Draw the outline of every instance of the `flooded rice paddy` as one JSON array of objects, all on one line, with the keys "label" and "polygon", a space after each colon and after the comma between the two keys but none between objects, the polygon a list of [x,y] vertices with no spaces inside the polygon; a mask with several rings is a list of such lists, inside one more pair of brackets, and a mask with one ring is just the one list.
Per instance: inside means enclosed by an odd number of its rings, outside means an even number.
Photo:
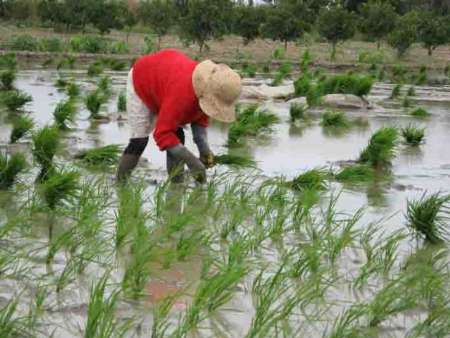
[{"label": "flooded rice paddy", "polygon": [[[114,95],[102,111],[111,118],[108,122],[91,121],[82,101],[78,102],[79,112],[75,125],[64,136],[64,147],[58,152],[56,161],[61,168],[77,168],[83,173],[81,193],[51,214],[41,211],[32,186],[37,170],[29,169],[15,189],[0,194],[2,229],[12,225],[13,229],[1,235],[1,258],[0,303],[2,308],[12,300],[18,300],[12,317],[19,336],[59,337],[99,336],[178,337],[398,337],[412,336],[443,337],[450,336],[449,279],[447,246],[428,247],[409,233],[406,224],[407,200],[419,199],[424,193],[450,193],[450,87],[417,87],[413,103],[431,112],[430,118],[416,119],[396,100],[389,99],[393,85],[381,83],[375,85],[367,99],[376,105],[371,109],[345,111],[349,118],[361,117],[369,123],[341,132],[329,132],[320,125],[321,109],[311,109],[308,123],[292,124],[289,120],[289,105],[282,100],[260,100],[255,102],[280,117],[272,132],[250,139],[243,150],[257,162],[257,169],[231,169],[221,166],[209,171],[210,183],[204,188],[166,186],[165,155],[150,141],[129,191],[120,193],[114,183],[114,169],[91,171],[73,161],[73,155],[83,149],[111,144],[127,145],[129,132],[125,114],[117,113],[117,95],[125,90],[126,72],[108,73],[112,77]],[[369,182],[343,186],[330,178],[325,190],[313,196],[293,192],[283,183],[310,169],[336,170],[357,158],[373,133],[383,126],[404,127],[413,123],[426,129],[426,142],[417,148],[398,143],[390,174]],[[25,107],[39,127],[52,123],[52,111],[66,95],[54,86],[59,72],[48,70],[20,71],[15,87],[32,95],[33,101]],[[0,146],[12,152],[25,152],[31,161],[29,138],[15,145],[8,145],[11,126],[1,113]],[[97,282],[107,275],[107,285],[97,326],[91,322],[93,315],[92,284]],[[214,153],[226,153],[227,127],[212,123],[208,137]],[[95,88],[96,80],[85,76],[85,71],[61,73],[80,84],[83,93]],[[49,248],[56,248],[52,263],[47,262]],[[143,228],[132,233],[129,228],[143,221]],[[187,146],[195,150],[188,128]],[[125,233],[123,242],[118,241],[119,229]],[[142,210],[130,211],[136,201]],[[107,304],[114,309],[108,318]],[[49,240],[49,223],[53,232]],[[106,298],[116,293],[117,299]],[[87,327],[95,334],[88,335]]]}]

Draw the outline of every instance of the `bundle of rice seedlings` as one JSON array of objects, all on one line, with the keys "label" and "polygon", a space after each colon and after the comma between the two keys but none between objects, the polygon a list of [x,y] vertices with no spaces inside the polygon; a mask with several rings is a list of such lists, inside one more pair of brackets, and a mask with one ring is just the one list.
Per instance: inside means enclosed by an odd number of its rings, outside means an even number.
[{"label": "bundle of rice seedlings", "polygon": [[450,220],[450,195],[445,195],[441,193],[436,193],[428,196],[426,193],[418,200],[408,200],[406,217],[407,221],[407,227],[413,231],[418,237],[423,237],[428,242],[434,244],[440,243],[449,239],[450,234],[448,225]]},{"label": "bundle of rice seedlings", "polygon": [[13,126],[13,128],[10,137],[10,143],[15,143],[29,132],[33,128],[34,124],[34,122],[32,118],[28,116],[24,115],[19,115],[14,118],[12,122]]},{"label": "bundle of rice seedlings", "polygon": [[386,127],[380,129],[373,134],[371,138],[367,147],[361,152],[359,160],[360,163],[368,164],[374,166],[379,166],[389,164],[391,163],[391,161],[395,154],[395,148],[397,144],[398,138],[398,129],[391,127]]},{"label": "bundle of rice seedlings", "polygon": [[293,103],[295,104],[291,104],[290,109],[290,121],[293,122],[294,122],[298,120],[302,120],[306,119],[306,108],[304,105]]},{"label": "bundle of rice seedlings", "polygon": [[0,55],[0,69],[16,69],[17,65],[17,62],[16,55],[12,53],[7,53],[9,54]]},{"label": "bundle of rice seedlings", "polygon": [[403,85],[398,84],[394,86],[392,90],[390,98],[393,99],[397,98],[400,94],[402,86]]},{"label": "bundle of rice seedlings", "polygon": [[411,102],[408,96],[406,95],[403,100],[402,105],[405,108],[409,108],[411,106]]},{"label": "bundle of rice seedlings", "polygon": [[431,114],[425,109],[420,107],[415,109],[409,114],[415,117],[421,118],[425,118],[430,116]]},{"label": "bundle of rice seedlings", "polygon": [[329,77],[325,79],[319,83],[319,89],[322,95],[331,94],[352,94],[358,96],[368,95],[373,85],[374,81],[370,76],[364,76],[349,74],[342,74]]},{"label": "bundle of rice seedlings", "polygon": [[299,191],[312,190],[318,191],[325,190],[327,186],[326,181],[327,175],[328,177],[328,172],[322,169],[313,169],[309,170],[298,176],[292,181],[290,182],[290,186],[295,190]]},{"label": "bundle of rice seedlings", "polygon": [[287,76],[291,73],[292,67],[291,63],[287,62],[286,62],[282,64],[281,64],[277,70],[277,71],[273,80],[271,84],[271,86],[279,86]]},{"label": "bundle of rice seedlings", "polygon": [[278,117],[275,115],[266,111],[258,110],[258,105],[251,105],[244,109],[238,116],[237,120],[230,126],[228,134],[228,146],[235,146],[241,144],[243,140],[242,139],[247,136],[255,136],[264,131],[270,130],[271,126],[279,121]]},{"label": "bundle of rice seedlings", "polygon": [[52,164],[53,158],[59,146],[60,139],[58,130],[53,127],[46,126],[34,133],[32,136],[33,145],[32,149],[32,153],[35,161],[40,165],[42,170],[46,171],[51,168]]},{"label": "bundle of rice seedlings", "polygon": [[416,87],[412,86],[408,89],[407,96],[415,96],[416,94],[415,88]]},{"label": "bundle of rice seedlings", "polygon": [[355,164],[357,165],[352,165],[344,168],[335,175],[336,180],[343,182],[363,182],[372,181],[375,177],[375,170],[371,166],[363,164]]},{"label": "bundle of rice seedlings", "polygon": [[423,141],[425,136],[425,128],[419,128],[415,126],[411,125],[401,129],[401,133],[404,139],[407,144],[412,146],[416,146],[420,145]]},{"label": "bundle of rice seedlings", "polygon": [[377,76],[378,81],[384,81],[385,77],[385,75],[386,71],[384,67],[381,67]]},{"label": "bundle of rice seedlings", "polygon": [[326,111],[326,112],[322,114],[321,126],[327,128],[333,127],[336,128],[346,128],[350,126],[350,122],[349,121],[344,113],[335,111]]},{"label": "bundle of rice seedlings", "polygon": [[110,93],[112,84],[112,81],[110,77],[106,76],[105,76],[101,78],[98,83],[98,89],[105,93],[105,94]]},{"label": "bundle of rice seedlings", "polygon": [[312,85],[309,89],[306,96],[308,106],[313,107],[319,105],[321,102],[322,94],[319,87],[316,85]]},{"label": "bundle of rice seedlings", "polygon": [[1,84],[0,88],[3,90],[12,90],[14,82],[16,79],[17,74],[15,69],[8,69],[10,70],[1,71],[0,74],[0,84]]},{"label": "bundle of rice seedlings", "polygon": [[216,155],[214,159],[216,164],[225,165],[236,166],[247,167],[251,167],[255,165],[255,161],[254,161],[250,158],[248,156],[244,156],[228,154],[224,154],[222,155]]},{"label": "bundle of rice seedlings", "polygon": [[80,160],[89,165],[96,166],[103,166],[114,165],[116,164],[121,153],[121,149],[119,145],[107,145],[107,146],[95,148],[87,150],[82,151],[75,155],[75,158]]},{"label": "bundle of rice seedlings", "polygon": [[423,85],[427,83],[428,79],[427,70],[426,66],[421,66],[420,70],[415,82],[418,85]]},{"label": "bundle of rice seedlings", "polygon": [[98,90],[96,90],[91,92],[87,95],[85,99],[85,103],[86,107],[91,114],[90,118],[98,118],[99,116],[100,111],[101,107],[105,102],[105,98],[103,94],[103,93]]},{"label": "bundle of rice seedlings", "polygon": [[66,88],[66,92],[69,97],[72,98],[78,97],[80,94],[80,88],[76,83],[72,82],[68,84]]},{"label": "bundle of rice seedlings", "polygon": [[312,86],[311,81],[311,77],[306,74],[304,74],[298,78],[294,83],[295,92],[295,96],[299,97],[302,96],[307,96],[308,92]]},{"label": "bundle of rice seedlings", "polygon": [[120,93],[118,97],[118,101],[117,106],[119,112],[125,112],[127,109],[127,101],[125,93]]},{"label": "bundle of rice seedlings", "polygon": [[2,92],[1,98],[1,102],[11,111],[17,111],[23,107],[26,104],[32,101],[32,97],[29,95],[20,91],[16,90],[11,90],[3,93]]},{"label": "bundle of rice seedlings", "polygon": [[92,77],[97,76],[103,73],[104,69],[103,65],[100,63],[93,63],[88,67],[88,71],[87,72],[88,76]]},{"label": "bundle of rice seedlings", "polygon": [[55,124],[58,129],[63,130],[68,129],[68,123],[72,123],[75,121],[75,117],[77,112],[75,104],[72,100],[69,100],[58,103],[53,113]]},{"label": "bundle of rice seedlings", "polygon": [[19,174],[26,169],[27,165],[24,155],[19,153],[11,155],[7,155],[6,153],[0,153],[0,189],[6,189],[11,187],[15,182]]},{"label": "bundle of rice seedlings", "polygon": [[257,68],[255,64],[245,63],[242,66],[241,74],[246,77],[248,77],[252,78],[256,76]]},{"label": "bundle of rice seedlings", "polygon": [[65,79],[60,77],[56,80],[55,85],[55,87],[61,90],[66,88],[67,87],[69,82]]},{"label": "bundle of rice seedlings", "polygon": [[79,187],[78,182],[80,176],[78,172],[74,171],[63,171],[59,172],[55,171],[42,183],[40,185],[38,189],[43,199],[51,210],[55,209],[58,205],[63,203],[75,197]]}]

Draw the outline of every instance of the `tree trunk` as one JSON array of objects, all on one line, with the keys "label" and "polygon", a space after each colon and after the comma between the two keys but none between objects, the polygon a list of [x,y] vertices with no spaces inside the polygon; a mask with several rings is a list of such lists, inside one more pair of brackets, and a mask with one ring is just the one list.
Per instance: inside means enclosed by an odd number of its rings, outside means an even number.
[{"label": "tree trunk", "polygon": [[428,56],[432,56],[433,50],[434,49],[430,46],[429,48],[428,46]]},{"label": "tree trunk", "polygon": [[284,42],[284,48],[286,52],[288,47],[288,42],[286,39]]}]

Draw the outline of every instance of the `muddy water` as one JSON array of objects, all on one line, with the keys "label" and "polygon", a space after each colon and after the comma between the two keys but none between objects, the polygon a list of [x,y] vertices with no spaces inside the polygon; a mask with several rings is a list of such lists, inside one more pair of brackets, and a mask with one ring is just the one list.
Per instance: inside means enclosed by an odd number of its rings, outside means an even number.
[{"label": "muddy water", "polygon": [[[355,128],[341,135],[329,135],[319,124],[320,111],[312,111],[313,118],[311,124],[294,126],[289,123],[289,107],[284,101],[264,101],[258,102],[278,115],[281,121],[270,135],[249,141],[248,149],[264,175],[270,176],[281,175],[291,178],[305,170],[319,167],[338,169],[341,162],[356,159],[374,131],[383,126],[405,126],[411,123],[426,127],[426,143],[417,149],[400,144],[392,169],[393,174],[391,179],[373,184],[350,187],[331,182],[331,188],[341,194],[337,209],[351,212],[363,207],[368,207],[361,224],[389,217],[386,232],[404,228],[404,215],[407,199],[421,196],[425,192],[450,191],[450,98],[450,88],[416,87],[417,101],[431,112],[432,118],[421,120],[408,116],[407,111],[388,99],[392,86],[380,83],[372,91],[370,100],[378,104],[377,109],[346,111],[349,117],[366,117],[369,122],[368,128]],[[93,146],[112,144],[126,145],[129,133],[127,122],[119,117],[116,106],[117,94],[125,90],[126,73],[111,73],[115,95],[103,111],[112,119],[107,123],[90,122],[84,105],[80,104],[80,115],[67,141],[69,151],[59,155],[67,159],[75,151]],[[52,123],[52,112],[57,103],[66,96],[53,86],[59,74],[55,71],[29,70],[20,73],[17,87],[33,96],[33,102],[26,107],[39,126]],[[162,273],[160,278],[151,282],[147,288],[152,297],[148,302],[153,302],[168,294],[175,292],[180,287],[196,283],[198,262],[178,265],[171,271]],[[234,297],[229,307],[240,311],[226,311],[226,325],[230,330],[230,336],[237,337],[243,336],[251,320],[252,308],[250,298],[241,289]],[[150,179],[165,180],[165,154],[158,151],[153,139],[146,150],[139,170]],[[78,336],[77,328],[82,320],[86,305],[82,303],[77,305],[68,300],[66,310],[61,316],[61,322],[69,319],[69,326],[75,331],[63,330],[65,336]],[[224,125],[212,124],[209,135],[211,145],[216,154],[228,151],[224,146],[227,136],[227,129]],[[76,80],[83,92],[95,88],[95,81],[88,79],[80,72],[71,72],[63,75]],[[88,287],[86,283],[82,289],[70,291],[69,299],[85,299],[88,292]],[[0,144],[5,145],[9,137],[9,125],[0,124]],[[144,316],[148,320],[143,327],[143,336],[151,326],[151,318]],[[187,305],[181,300],[175,307],[181,312]],[[195,150],[188,130],[187,144],[190,148]],[[417,320],[414,314],[408,320]],[[244,289],[252,286],[245,284]],[[124,308],[124,314],[130,309]]]}]

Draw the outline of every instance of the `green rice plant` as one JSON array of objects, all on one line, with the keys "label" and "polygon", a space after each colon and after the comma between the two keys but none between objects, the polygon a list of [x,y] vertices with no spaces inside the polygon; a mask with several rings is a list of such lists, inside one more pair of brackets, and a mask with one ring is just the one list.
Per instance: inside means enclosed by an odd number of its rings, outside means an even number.
[{"label": "green rice plant", "polygon": [[436,193],[429,196],[425,192],[419,200],[408,200],[406,217],[407,221],[407,227],[418,237],[423,237],[428,243],[437,244],[450,239],[450,232],[448,228],[448,223],[450,219],[450,195],[445,195],[441,193]]},{"label": "green rice plant", "polygon": [[416,93],[415,88],[416,87],[413,86],[409,87],[407,94],[407,96],[411,97],[412,96],[416,96]]},{"label": "green rice plant", "polygon": [[0,89],[3,90],[12,90],[14,86],[14,83],[16,79],[17,75],[17,73],[15,69],[8,69],[10,70],[0,71],[0,85],[1,83]]},{"label": "green rice plant", "polygon": [[33,333],[29,331],[23,318],[18,316],[18,309],[19,299],[17,298],[7,302],[0,310],[0,337],[21,337],[29,336]]},{"label": "green rice plant", "polygon": [[50,210],[54,210],[57,206],[62,204],[76,197],[79,186],[78,182],[80,174],[75,171],[63,171],[57,172],[55,171],[50,175],[45,182],[41,183],[38,189],[43,199]]},{"label": "green rice plant", "polygon": [[290,120],[292,123],[297,121],[298,120],[304,120],[307,118],[306,113],[306,107],[303,105],[297,104],[293,103],[295,104],[291,104],[290,109]]},{"label": "green rice plant", "polygon": [[175,294],[165,298],[154,307],[153,314],[153,321],[151,337],[154,338],[160,338],[167,337],[167,331],[169,328],[169,324],[167,323],[168,317],[179,294]]},{"label": "green rice plant", "polygon": [[214,158],[215,164],[226,165],[245,167],[251,167],[255,165],[255,161],[254,161],[250,158],[247,156],[243,156],[228,154],[224,154],[220,155],[216,155]]},{"label": "green rice plant", "polygon": [[130,50],[128,43],[124,41],[113,41],[110,46],[110,52],[113,54],[128,54]]},{"label": "green rice plant", "polygon": [[286,53],[285,49],[281,48],[276,48],[272,53],[272,55],[273,59],[277,60],[281,60],[285,58],[285,53]]},{"label": "green rice plant", "polygon": [[76,83],[72,82],[67,85],[66,90],[67,95],[71,98],[75,98],[79,96],[80,94],[80,88]]},{"label": "green rice plant", "polygon": [[106,273],[97,283],[91,286],[89,303],[87,313],[87,320],[84,335],[85,338],[99,338],[122,337],[124,336],[127,329],[127,324],[123,325],[119,325],[118,321],[116,318],[116,309],[118,301],[119,291],[114,291],[108,296],[106,295],[106,291],[108,276]]},{"label": "green rice plant", "polygon": [[392,73],[393,77],[396,82],[403,82],[405,79],[405,75],[407,74],[408,70],[403,66],[399,64],[395,64],[392,69]]},{"label": "green rice plant", "polygon": [[407,95],[403,98],[402,105],[405,108],[409,108],[411,106],[411,102],[408,96]]},{"label": "green rice plant", "polygon": [[125,62],[114,58],[102,58],[99,62],[99,64],[104,65],[104,66],[109,68],[113,71],[121,71],[125,69],[127,67],[126,66]]},{"label": "green rice plant", "polygon": [[313,58],[311,54],[309,49],[306,49],[302,55],[300,62],[300,68],[304,74],[305,73],[309,70],[309,69],[311,65],[313,62]]},{"label": "green rice plant", "polygon": [[279,66],[275,74],[275,76],[271,84],[271,86],[279,86],[287,76],[291,73],[292,69],[292,67],[291,63],[287,62],[285,62]]},{"label": "green rice plant", "polygon": [[89,165],[96,166],[108,166],[117,164],[118,159],[121,153],[121,147],[118,145],[107,145],[107,146],[95,148],[79,152],[79,153],[75,155],[75,158],[80,160]]},{"label": "green rice plant", "polygon": [[77,113],[76,107],[73,101],[71,99],[58,103],[53,113],[55,124],[56,127],[61,130],[66,130],[70,127],[67,125],[75,122],[75,118]]},{"label": "green rice plant", "polygon": [[360,322],[366,313],[365,307],[359,304],[355,304],[357,305],[353,305],[343,313],[336,318],[333,324],[331,331],[326,337],[333,338],[348,338],[357,337],[361,334],[360,331],[361,324]]},{"label": "green rice plant", "polygon": [[10,155],[0,153],[0,189],[6,189],[11,187],[16,181],[18,175],[26,169],[27,165],[26,159],[23,154],[19,153]]},{"label": "green rice plant", "polygon": [[67,56],[58,63],[56,68],[59,70],[62,68],[65,68],[74,69],[76,61],[76,58],[73,56]]},{"label": "green rice plant", "polygon": [[308,106],[312,107],[320,105],[322,96],[322,92],[321,94],[320,89],[317,85],[313,85],[308,91],[306,97]]},{"label": "green rice plant", "polygon": [[257,68],[255,64],[251,63],[244,63],[242,66],[241,73],[243,76],[253,78],[256,76]]},{"label": "green rice plant", "polygon": [[326,111],[326,112],[322,114],[321,126],[325,128],[348,128],[350,125],[350,121],[349,121],[344,113],[336,111]]},{"label": "green rice plant", "polygon": [[88,76],[92,77],[97,76],[103,73],[104,69],[104,66],[100,63],[93,63],[89,65],[87,72]]},{"label": "green rice plant", "polygon": [[420,107],[415,109],[409,114],[411,115],[418,118],[426,118],[432,115],[425,109]]},{"label": "green rice plant", "polygon": [[269,131],[272,125],[279,121],[278,117],[270,112],[259,110],[257,105],[252,105],[247,107],[240,112],[236,121],[230,126],[228,134],[228,146],[236,146],[242,144],[244,137],[251,136],[256,136],[264,131]]},{"label": "green rice plant", "polygon": [[86,107],[90,113],[90,118],[91,118],[95,119],[100,117],[100,111],[101,107],[105,102],[105,98],[104,94],[100,91],[96,90],[91,92],[85,97],[85,103]]},{"label": "green rice plant", "polygon": [[401,84],[398,84],[394,86],[392,90],[390,98],[393,99],[395,99],[399,97],[401,92],[402,86]]},{"label": "green rice plant", "polygon": [[308,93],[311,88],[312,84],[311,83],[311,78],[306,74],[304,74],[298,78],[294,83],[295,91],[295,96],[299,97],[302,96],[307,96]]},{"label": "green rice plant", "polygon": [[29,34],[21,34],[23,35],[13,36],[8,43],[9,49],[15,51],[37,51],[39,47],[39,43],[37,39],[31,35]]},{"label": "green rice plant", "polygon": [[104,93],[105,94],[109,94],[111,91],[112,81],[110,77],[106,76],[105,76],[101,78],[98,83],[98,89]]},{"label": "green rice plant", "polygon": [[362,151],[358,160],[360,163],[367,164],[374,166],[380,166],[390,164],[392,159],[395,155],[395,148],[397,144],[398,138],[398,129],[391,127],[384,127],[375,132],[372,136],[367,147]]},{"label": "green rice plant", "polygon": [[386,71],[384,66],[382,67],[381,67],[378,73],[377,77],[378,81],[384,81],[385,77],[385,75]]},{"label": "green rice plant", "polygon": [[401,129],[401,133],[404,139],[405,143],[412,146],[416,146],[420,145],[423,141],[425,136],[425,128],[419,128],[413,125],[410,125],[406,127]]},{"label": "green rice plant", "polygon": [[59,133],[57,129],[53,127],[46,126],[39,130],[35,132],[32,136],[32,140],[33,144],[32,148],[32,152],[34,159],[41,167],[41,173],[40,178],[45,178],[46,176],[52,168],[53,164],[53,158],[56,152],[59,147],[60,142]]},{"label": "green rice plant", "polygon": [[415,81],[415,84],[418,85],[423,85],[427,83],[428,79],[427,70],[426,66],[421,66],[419,73]]},{"label": "green rice plant", "polygon": [[26,104],[32,101],[32,97],[29,95],[20,91],[16,90],[12,90],[10,91],[6,91],[1,94],[0,98],[0,102],[2,102],[9,110],[14,112],[20,110]]},{"label": "green rice plant", "polygon": [[294,190],[301,191],[310,190],[321,191],[326,189],[327,185],[326,180],[328,176],[328,172],[322,169],[311,169],[298,176],[292,181],[291,180],[290,185]]},{"label": "green rice plant", "polygon": [[44,38],[40,39],[39,44],[39,50],[46,52],[57,53],[62,52],[65,46],[63,40],[58,37],[51,37],[49,38]]},{"label": "green rice plant", "polygon": [[19,115],[15,117],[14,117],[12,121],[13,128],[12,129],[10,137],[10,143],[15,143],[20,139],[26,135],[34,126],[34,122],[32,118],[26,115]]},{"label": "green rice plant", "polygon": [[60,90],[61,90],[65,89],[68,85],[68,80],[61,77],[60,77],[56,80],[55,85],[55,87],[59,89]]},{"label": "green rice plant", "polygon": [[322,95],[331,94],[352,94],[358,96],[363,96],[368,95],[373,85],[374,80],[369,76],[365,76],[349,74],[343,74],[331,76],[319,82],[318,86],[320,91]]},{"label": "green rice plant", "polygon": [[375,170],[371,166],[363,164],[357,164],[349,166],[344,168],[335,175],[336,180],[343,182],[365,182],[374,180],[375,176]]},{"label": "green rice plant", "polygon": [[126,112],[127,108],[127,99],[125,93],[120,93],[118,97],[118,101],[117,106],[119,112]]},{"label": "green rice plant", "polygon": [[0,56],[0,69],[16,69],[17,67],[17,59],[15,54],[13,53],[9,53],[1,55]]}]

